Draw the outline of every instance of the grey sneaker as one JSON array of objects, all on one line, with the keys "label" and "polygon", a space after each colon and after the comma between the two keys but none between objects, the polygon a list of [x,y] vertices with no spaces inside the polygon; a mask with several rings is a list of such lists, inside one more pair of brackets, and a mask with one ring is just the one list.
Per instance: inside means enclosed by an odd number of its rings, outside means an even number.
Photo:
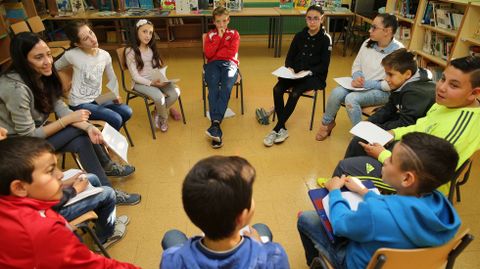
[{"label": "grey sneaker", "polygon": [[283,142],[289,137],[288,132],[287,130],[282,128],[283,129],[280,129],[275,140],[274,139],[274,143],[279,143]]},{"label": "grey sneaker", "polygon": [[127,193],[117,189],[114,189],[116,196],[116,205],[135,205],[141,202],[141,195],[139,194],[130,193],[130,194]]},{"label": "grey sneaker", "polygon": [[273,130],[264,138],[263,142],[265,146],[270,147],[274,144],[275,141],[278,136],[278,133]]},{"label": "grey sneaker", "polygon": [[125,215],[121,215],[121,216],[116,217],[116,223],[118,222],[123,224],[125,225],[129,224],[130,219],[129,218],[129,217]]},{"label": "grey sneaker", "polygon": [[[126,225],[118,221],[116,221],[114,231],[111,237],[108,238],[106,242],[102,243],[103,247],[106,249],[119,241],[125,236],[126,232]],[[96,245],[94,247],[94,251],[96,252],[100,252],[100,248]]]},{"label": "grey sneaker", "polygon": [[109,170],[105,169],[105,172],[107,176],[118,177],[125,177],[129,176],[135,172],[135,167],[131,165],[125,164],[127,165],[121,165],[117,163],[113,163],[110,168]]}]

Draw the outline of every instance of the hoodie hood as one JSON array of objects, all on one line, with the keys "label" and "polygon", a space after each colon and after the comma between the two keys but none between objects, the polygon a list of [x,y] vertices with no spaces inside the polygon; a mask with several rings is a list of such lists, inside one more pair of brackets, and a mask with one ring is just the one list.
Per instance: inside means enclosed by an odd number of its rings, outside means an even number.
[{"label": "hoodie hood", "polygon": [[437,191],[419,198],[416,197],[396,195],[395,199],[388,199],[391,197],[385,197],[385,202],[393,217],[398,226],[403,233],[412,243],[418,247],[423,247],[435,245],[442,245],[455,235],[461,223],[460,219],[452,205],[447,201],[442,202],[441,200],[447,200],[445,196]]},{"label": "hoodie hood", "polygon": [[393,92],[399,92],[409,83],[417,81],[425,82],[427,81],[431,81],[433,76],[431,72],[427,69],[422,68],[418,68],[416,73],[409,79],[401,86]]}]

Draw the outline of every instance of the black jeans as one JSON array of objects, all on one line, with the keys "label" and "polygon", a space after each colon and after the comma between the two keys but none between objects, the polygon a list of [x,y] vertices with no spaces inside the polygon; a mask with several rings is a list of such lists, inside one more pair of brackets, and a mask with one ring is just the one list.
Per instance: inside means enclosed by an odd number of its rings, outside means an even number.
[{"label": "black jeans", "polygon": [[66,128],[54,134],[47,138],[47,141],[54,147],[55,151],[64,152],[73,152],[78,154],[83,167],[88,173],[92,173],[98,176],[102,185],[111,187],[111,183],[108,179],[102,166],[106,166],[112,161],[101,145],[92,144],[87,134],[83,131],[77,128],[68,125]]}]

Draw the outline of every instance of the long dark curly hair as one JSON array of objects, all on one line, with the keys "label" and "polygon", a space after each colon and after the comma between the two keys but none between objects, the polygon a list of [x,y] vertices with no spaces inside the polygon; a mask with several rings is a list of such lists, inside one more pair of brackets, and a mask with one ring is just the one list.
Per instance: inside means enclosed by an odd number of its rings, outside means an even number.
[{"label": "long dark curly hair", "polygon": [[[153,23],[147,20],[144,19],[137,21],[135,31],[135,42],[129,46],[134,51],[135,55],[135,60],[138,72],[142,70],[144,66],[144,63],[142,59],[141,54],[139,47],[141,43],[140,39],[138,37],[138,32],[139,28],[147,24],[152,26],[153,28]],[[148,44],[153,53],[152,63],[152,67],[155,68],[163,67],[163,61],[160,56],[160,55],[156,46],[155,33],[155,31],[152,37],[152,38]],[[126,54],[130,52],[130,50],[126,49],[124,53],[125,53],[124,57],[126,57]],[[144,24],[139,23],[141,20],[146,21]]]},{"label": "long dark curly hair", "polygon": [[20,76],[25,84],[31,89],[34,97],[34,106],[36,110],[46,114],[53,112],[54,102],[63,95],[61,82],[53,65],[52,66],[52,74],[48,76],[41,75],[40,80],[40,84],[37,78],[38,74],[29,64],[27,56],[34,46],[43,41],[37,34],[29,32],[22,32],[13,37],[10,46],[10,53],[12,61],[11,67],[8,70],[8,72],[17,72]]}]

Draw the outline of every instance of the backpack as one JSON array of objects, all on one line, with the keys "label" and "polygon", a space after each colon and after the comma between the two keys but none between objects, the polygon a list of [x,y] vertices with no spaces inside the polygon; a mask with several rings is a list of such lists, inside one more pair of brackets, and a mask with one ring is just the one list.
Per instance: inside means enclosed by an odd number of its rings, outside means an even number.
[{"label": "backpack", "polygon": [[269,115],[264,108],[257,108],[256,111],[256,118],[259,123],[263,125],[269,125]]}]

